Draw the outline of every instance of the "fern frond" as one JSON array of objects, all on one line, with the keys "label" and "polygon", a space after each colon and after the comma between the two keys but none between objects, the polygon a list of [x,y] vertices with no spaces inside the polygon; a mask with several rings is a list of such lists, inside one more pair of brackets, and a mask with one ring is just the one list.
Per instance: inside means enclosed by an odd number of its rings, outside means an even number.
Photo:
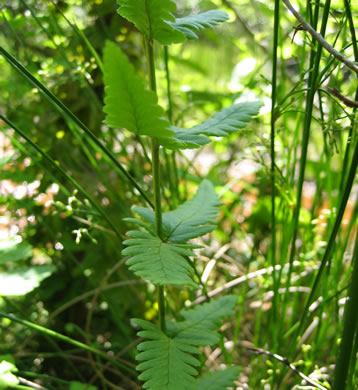
[{"label": "fern frond", "polygon": [[222,110],[209,119],[200,124],[189,129],[179,128],[171,128],[177,133],[185,133],[188,135],[196,135],[203,134],[207,136],[215,136],[219,137],[226,136],[238,130],[238,129],[246,127],[248,122],[255,116],[256,116],[262,106],[262,102],[258,101],[246,102],[233,105]]},{"label": "fern frond", "polygon": [[235,366],[232,367],[229,367],[223,370],[217,371],[208,375],[203,376],[197,379],[198,386],[197,390],[223,390],[229,387],[234,387],[234,382],[237,378],[242,368]]},{"label": "fern frond", "polygon": [[200,147],[206,144],[211,142],[210,138],[203,135],[196,134],[192,134],[184,129],[185,131],[179,128],[172,126],[169,128],[174,132],[174,136],[172,137],[163,138],[159,139],[160,144],[165,147],[172,150],[191,149],[195,149]]},{"label": "fern frond", "polygon": [[130,257],[127,261],[129,269],[142,278],[155,284],[164,285],[185,285],[197,287],[191,278],[192,268],[191,264],[186,258],[194,255],[190,249],[196,247],[191,245],[180,245],[165,243],[158,237],[146,232],[136,230],[127,232],[130,239],[123,241],[127,247],[121,253]]},{"label": "fern frond", "polygon": [[192,345],[201,346],[213,345],[219,341],[219,336],[216,330],[221,326],[221,321],[224,317],[232,315],[237,300],[236,296],[229,295],[219,298],[218,300],[200,305],[188,310],[182,311],[181,313],[185,320],[180,322],[168,323],[168,332],[174,339],[184,341]]},{"label": "fern frond", "polygon": [[138,345],[138,349],[140,352],[135,358],[141,362],[137,367],[138,371],[144,371],[139,375],[139,379],[145,381],[143,388],[150,390],[196,390],[197,383],[194,377],[197,373],[196,367],[200,365],[199,360],[191,355],[199,354],[200,350],[196,347],[182,341],[173,339],[169,337],[154,325],[149,322],[135,318],[133,322],[144,330],[138,332],[138,335],[148,340],[143,342]]},{"label": "fern frond", "polygon": [[157,103],[157,98],[154,92],[145,89],[143,80],[137,75],[134,68],[118,46],[108,40],[104,50],[104,81],[106,94],[104,111],[106,114],[106,123],[110,126],[118,128],[125,128],[139,135],[146,135],[154,137],[169,137],[175,133],[169,129],[169,122],[164,118],[164,111]]},{"label": "fern frond", "polygon": [[[162,219],[163,239],[169,241],[177,243],[183,243],[190,239],[198,237],[210,232],[215,229],[215,219],[218,213],[218,208],[221,204],[218,200],[214,187],[209,180],[203,180],[200,185],[195,196],[190,200],[182,204],[175,210],[167,212],[162,214]],[[155,219],[154,212],[147,208],[141,207],[137,207],[133,210],[143,217],[143,219],[150,223],[154,227]]]},{"label": "fern frond", "polygon": [[[200,353],[199,346],[211,345],[218,340],[217,329],[220,325],[223,317],[231,315],[237,299],[233,296],[227,296],[215,301],[198,306],[193,309],[181,312],[185,320],[178,323],[167,322],[167,334],[164,333],[153,324],[143,320],[137,319],[132,321],[142,329],[137,334],[147,340],[138,345],[139,354],[135,358],[142,362],[137,367],[138,371],[143,371],[139,378],[145,382],[143,387],[152,390],[196,390],[201,383],[193,377],[198,374],[194,367],[199,365],[199,360],[191,355]],[[233,372],[229,371],[225,374],[214,374],[213,383],[228,383],[233,376]],[[215,390],[220,388],[212,388]]]},{"label": "fern frond", "polygon": [[180,18],[176,18],[174,23],[170,22],[171,26],[176,29],[180,31],[185,35],[187,39],[197,39],[198,37],[194,31],[198,31],[213,27],[228,20],[228,15],[226,12],[218,10],[209,10],[201,13]]},{"label": "fern frond", "polygon": [[171,0],[117,0],[117,4],[119,5],[118,13],[131,22],[150,40],[154,39],[163,44],[166,45],[173,43],[179,43],[185,41],[185,35],[180,31],[171,26],[170,22],[175,22],[175,18],[173,14],[176,10],[176,4]]}]

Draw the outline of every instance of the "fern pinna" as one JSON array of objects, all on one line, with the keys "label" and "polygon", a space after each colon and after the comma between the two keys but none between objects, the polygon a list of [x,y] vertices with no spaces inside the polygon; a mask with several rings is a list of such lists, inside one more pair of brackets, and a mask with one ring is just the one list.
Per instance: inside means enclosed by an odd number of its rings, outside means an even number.
[{"label": "fern pinna", "polygon": [[187,242],[215,230],[215,222],[220,206],[214,187],[209,180],[202,180],[195,196],[174,210],[162,214],[161,205],[160,166],[159,155],[161,147],[175,150],[200,147],[210,142],[212,137],[223,137],[246,126],[249,120],[258,113],[262,103],[254,102],[234,104],[213,115],[213,117],[192,128],[173,127],[165,117],[163,108],[157,102],[154,56],[154,43],[168,45],[198,38],[197,31],[218,25],[229,18],[224,11],[212,10],[179,18],[174,17],[176,6],[172,0],[117,0],[119,14],[134,24],[143,35],[146,47],[150,88],[146,88],[144,81],[138,74],[118,45],[112,42],[107,42],[104,49],[104,70],[106,123],[113,128],[124,128],[140,136],[150,137],[152,145],[152,166],[153,174],[154,210],[138,206],[133,210],[140,218],[126,218],[127,222],[135,224],[138,228],[128,232],[123,254],[128,256],[127,265],[136,275],[158,286],[159,327],[150,322],[140,319],[133,319],[133,323],[140,329],[138,335],[145,339],[138,345],[139,379],[144,382],[143,388],[153,390],[222,390],[232,385],[238,375],[238,367],[232,367],[198,378],[200,347],[212,345],[219,341],[218,329],[224,317],[232,315],[236,301],[235,296],[226,296],[181,312],[182,321],[173,321],[165,317],[165,286],[175,285],[199,288],[200,281],[193,262],[195,255],[193,250],[201,247]]}]

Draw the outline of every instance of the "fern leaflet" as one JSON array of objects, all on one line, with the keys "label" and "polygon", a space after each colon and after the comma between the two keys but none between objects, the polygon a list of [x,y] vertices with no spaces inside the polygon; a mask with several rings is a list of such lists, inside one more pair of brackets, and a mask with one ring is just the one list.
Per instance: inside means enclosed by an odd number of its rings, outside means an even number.
[{"label": "fern leaflet", "polygon": [[197,306],[192,309],[180,312],[185,319],[185,321],[168,323],[168,333],[177,340],[181,340],[197,346],[206,346],[216,344],[219,340],[217,330],[221,324],[221,318],[232,315],[234,307],[237,301],[237,296],[228,295],[214,301]]},{"label": "fern leaflet", "polygon": [[156,137],[168,137],[174,135],[173,131],[169,130],[169,122],[163,118],[164,114],[163,110],[157,103],[156,95],[151,91],[145,89],[143,81],[136,73],[134,68],[130,63],[128,59],[117,45],[108,41],[104,50],[104,76],[105,90],[106,94],[104,111],[106,114],[106,123],[110,126],[120,128],[125,128],[139,135],[146,135]]},{"label": "fern leaflet", "polygon": [[[194,367],[199,365],[199,360],[191,355],[200,353],[199,346],[211,345],[213,339],[218,340],[217,330],[224,316],[231,315],[236,301],[236,297],[228,296],[215,301],[198,306],[193,309],[181,312],[185,320],[178,323],[167,322],[168,334],[164,333],[153,324],[143,320],[135,319],[134,323],[143,329],[137,334],[147,340],[138,345],[139,354],[135,358],[142,362],[137,367],[138,371],[143,371],[139,378],[146,382],[143,387],[152,390],[196,390],[201,383],[193,377],[198,374]],[[216,383],[225,383],[222,373],[220,378],[216,378]]]},{"label": "fern leaflet", "polygon": [[170,128],[174,133],[173,137],[162,138],[159,140],[160,144],[169,149],[175,150],[182,149],[195,149],[200,147],[206,144],[211,142],[210,138],[203,135],[196,134],[192,134],[184,129],[179,128],[172,126]]},{"label": "fern leaflet", "polygon": [[234,387],[234,382],[238,376],[240,371],[240,367],[235,366],[229,367],[223,370],[217,371],[208,375],[201,377],[197,380],[198,386],[197,390],[223,390],[229,387]]},{"label": "fern leaflet", "polygon": [[170,22],[171,26],[176,29],[180,31],[185,35],[187,39],[198,39],[198,37],[194,31],[199,31],[204,29],[213,27],[228,20],[228,15],[226,12],[218,10],[209,10],[201,13],[180,18],[176,18],[174,23]]},{"label": "fern leaflet", "polygon": [[166,45],[173,43],[179,43],[185,41],[185,35],[180,31],[174,28],[169,22],[176,22],[173,14],[176,10],[176,6],[174,1],[170,0],[117,0],[117,4],[119,5],[118,13],[131,22],[150,40],[154,39],[163,44]]},{"label": "fern leaflet", "polygon": [[139,353],[136,357],[137,360],[142,362],[137,367],[138,371],[143,371],[138,377],[145,382],[143,388],[150,390],[195,390],[197,383],[194,377],[197,373],[196,367],[200,365],[199,360],[191,355],[201,353],[198,348],[187,343],[169,337],[154,325],[149,322],[135,318],[133,322],[144,330],[138,332],[138,335],[148,340],[141,343],[138,347]]},{"label": "fern leaflet", "polygon": [[195,255],[190,249],[198,247],[191,245],[180,245],[165,243],[158,237],[146,232],[136,230],[127,232],[130,239],[123,241],[127,247],[121,252],[125,255],[131,256],[127,262],[129,269],[142,278],[155,284],[164,285],[185,285],[197,287],[191,278],[192,267],[187,257]]},{"label": "fern leaflet", "polygon": [[248,122],[255,116],[257,115],[262,105],[261,101],[256,101],[252,102],[246,102],[233,105],[222,110],[209,119],[200,124],[189,129],[179,128],[171,128],[177,133],[185,133],[188,135],[201,135],[222,137],[234,132],[238,129],[246,127]]},{"label": "fern leaflet", "polygon": [[[182,204],[175,210],[167,212],[162,214],[163,239],[169,241],[177,243],[183,243],[190,239],[198,237],[210,232],[215,229],[215,219],[218,213],[218,207],[221,203],[219,202],[214,188],[210,181],[204,179],[200,185],[195,196],[190,200]],[[137,207],[133,209],[145,220],[154,226],[155,221],[154,212],[150,209],[142,207]]]}]

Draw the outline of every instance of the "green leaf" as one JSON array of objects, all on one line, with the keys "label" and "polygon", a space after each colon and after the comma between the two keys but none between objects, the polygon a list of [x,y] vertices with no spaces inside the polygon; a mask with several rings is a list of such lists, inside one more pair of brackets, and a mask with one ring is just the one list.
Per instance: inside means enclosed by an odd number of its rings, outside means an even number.
[{"label": "green leaf", "polygon": [[174,23],[170,22],[170,25],[174,28],[180,31],[185,35],[187,39],[197,39],[198,37],[194,31],[198,31],[213,27],[228,20],[228,15],[226,12],[218,10],[208,10],[210,11],[203,12],[199,14],[191,15],[184,17],[180,18],[176,18]]},{"label": "green leaf", "polygon": [[17,371],[16,367],[13,363],[6,360],[2,360],[0,363],[0,389],[7,389],[7,388],[16,386],[19,382],[18,378],[12,373]]},{"label": "green leaf", "polygon": [[182,149],[192,149],[198,148],[212,141],[211,139],[205,136],[196,134],[192,134],[186,129],[177,128],[173,126],[169,128],[175,133],[173,137],[162,138],[158,140],[163,146],[169,149],[175,150]]},{"label": "green leaf", "polygon": [[122,251],[123,255],[131,256],[127,263],[130,269],[137,275],[155,284],[166,285],[185,285],[197,287],[190,277],[192,271],[192,267],[185,257],[194,256],[194,253],[188,249],[194,248],[190,245],[176,245],[163,242],[160,238],[149,233],[135,230],[128,232],[127,235],[132,238],[124,241],[124,244],[129,246]]},{"label": "green leaf", "polygon": [[169,337],[154,325],[149,322],[134,318],[133,322],[144,330],[138,332],[138,335],[148,340],[143,342],[138,345],[139,354],[137,355],[136,359],[141,362],[136,368],[143,373],[138,377],[145,382],[142,388],[150,390],[196,390],[197,383],[194,377],[197,373],[196,367],[200,365],[199,360],[190,354],[199,354],[200,350],[196,347],[182,341],[174,339]]},{"label": "green leaf", "polygon": [[0,273],[0,295],[7,296],[19,296],[24,295],[30,292],[39,286],[40,282],[51,275],[55,271],[55,267],[51,265],[43,266],[34,266],[23,268],[18,270],[10,271],[4,271]]},{"label": "green leaf", "polygon": [[[207,180],[203,180],[200,185],[195,196],[190,200],[179,206],[176,210],[167,212],[162,214],[163,228],[163,239],[173,242],[182,243],[190,239],[198,237],[208,233],[215,229],[215,220],[219,211],[218,207],[221,203],[219,202],[213,185]],[[133,209],[154,227],[155,217],[153,210],[142,207],[137,207]]]},{"label": "green leaf", "polygon": [[73,381],[70,383],[70,387],[69,390],[97,390],[97,387],[96,387],[92,385],[87,384],[75,381]]},{"label": "green leaf", "polygon": [[169,122],[163,118],[164,114],[163,110],[157,103],[157,98],[154,92],[145,89],[144,82],[136,73],[134,68],[118,46],[111,42],[107,41],[104,51],[104,74],[105,92],[106,94],[104,111],[106,114],[106,122],[109,126],[119,128],[125,128],[139,135],[146,135],[154,137],[166,137],[171,136],[175,133],[169,129]]},{"label": "green leaf", "polygon": [[[167,322],[167,335],[154,325],[146,321],[137,319],[132,321],[143,329],[137,335],[147,340],[138,345],[139,353],[135,359],[143,362],[138,365],[137,369],[144,372],[138,377],[145,382],[143,388],[151,390],[195,390],[200,383],[193,378],[197,373],[195,366],[199,365],[199,361],[190,354],[200,354],[199,346],[211,345],[219,339],[217,329],[221,323],[221,319],[228,315],[232,315],[237,298],[233,296],[225,296],[216,301],[197,306],[193,309],[181,312],[185,320],[178,323]],[[213,383],[221,384],[230,383],[236,378],[233,371],[228,371],[227,373],[215,374],[213,378]],[[212,390],[220,389],[213,386]]]},{"label": "green leaf", "polygon": [[248,122],[255,116],[256,116],[262,106],[262,102],[258,101],[248,102],[235,104],[222,110],[214,115],[213,117],[198,125],[190,129],[176,128],[172,128],[176,133],[181,132],[185,132],[192,135],[203,134],[209,136],[215,136],[219,137],[226,136],[238,130],[238,129],[246,127]]},{"label": "green leaf", "polygon": [[173,14],[176,10],[175,2],[171,0],[117,0],[117,4],[121,7],[117,10],[119,14],[131,22],[150,40],[154,39],[163,44],[166,45],[173,43],[179,43],[185,41],[185,35],[171,26],[170,22],[175,22],[175,18]]},{"label": "green leaf", "polygon": [[19,243],[13,239],[8,239],[6,240],[0,240],[0,264],[9,263],[28,258],[32,256],[32,246],[24,242]]},{"label": "green leaf", "polygon": [[164,117],[164,111],[157,103],[157,98],[154,92],[146,89],[143,81],[136,73],[134,68],[118,46],[111,42],[107,42],[104,51],[104,62],[105,104],[104,111],[106,114],[106,122],[109,126],[119,128],[124,128],[138,135],[146,135],[158,138],[161,145],[174,150],[190,148],[197,148],[211,141],[208,137],[196,134],[191,134],[184,129],[171,128],[169,123]]},{"label": "green leaf", "polygon": [[234,387],[234,382],[237,378],[241,369],[240,367],[234,366],[233,367],[229,367],[223,370],[217,371],[215,372],[197,379],[198,386],[198,390],[223,390],[229,387]]},{"label": "green leaf", "polygon": [[184,321],[174,323],[172,322],[168,322],[168,334],[177,340],[184,341],[192,345],[199,346],[206,346],[216,344],[219,340],[219,336],[216,330],[220,327],[222,318],[232,315],[237,300],[237,296],[228,295],[214,301],[197,306],[191,309],[180,312],[185,319]]}]

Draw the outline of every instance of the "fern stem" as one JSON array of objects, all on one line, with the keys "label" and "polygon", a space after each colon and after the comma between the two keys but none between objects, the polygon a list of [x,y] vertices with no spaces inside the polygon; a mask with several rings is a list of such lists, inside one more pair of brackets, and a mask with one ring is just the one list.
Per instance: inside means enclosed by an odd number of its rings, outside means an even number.
[{"label": "fern stem", "polygon": [[159,144],[158,139],[153,137],[152,140],[152,168],[153,184],[154,194],[155,216],[155,227],[156,233],[160,238],[162,234],[162,218],[161,203],[160,180],[160,174],[159,151]]},{"label": "fern stem", "polygon": [[164,46],[164,57],[165,69],[167,86],[167,90],[168,108],[167,113],[169,121],[172,123],[173,115],[173,110],[171,94],[171,82],[170,78],[169,61],[169,51],[168,46]]},{"label": "fern stem", "polygon": [[[155,230],[157,235],[161,238],[162,234],[162,221],[161,198],[160,175],[159,146],[160,147],[158,139],[154,137],[152,139],[152,172],[153,180],[154,200],[155,222]],[[145,42],[146,44],[150,85],[151,90],[156,93],[156,79],[154,62],[153,41],[146,38]],[[165,307],[164,286],[158,286],[158,295],[159,317],[160,328],[164,333],[166,329],[165,320]]]},{"label": "fern stem", "polygon": [[[171,193],[172,197],[173,209],[175,209],[178,205],[179,194],[178,189],[178,173],[176,161],[176,155],[175,151],[172,151],[168,159],[168,174]],[[168,106],[167,113],[168,119],[171,124],[173,123],[173,107],[171,93],[171,84],[169,64],[169,50],[168,46],[164,46],[164,60],[166,77],[167,87],[167,92]],[[171,159],[171,165],[169,162],[169,158]],[[173,176],[172,174],[171,170],[173,172]]]},{"label": "fern stem", "polygon": [[159,320],[160,328],[162,332],[166,332],[165,313],[165,301],[164,290],[164,286],[158,286],[158,296],[159,316]]},{"label": "fern stem", "polygon": [[147,59],[148,59],[149,75],[150,86],[151,90],[155,92],[156,94],[156,79],[154,61],[154,55],[153,46],[154,42],[152,40],[146,39]]}]

